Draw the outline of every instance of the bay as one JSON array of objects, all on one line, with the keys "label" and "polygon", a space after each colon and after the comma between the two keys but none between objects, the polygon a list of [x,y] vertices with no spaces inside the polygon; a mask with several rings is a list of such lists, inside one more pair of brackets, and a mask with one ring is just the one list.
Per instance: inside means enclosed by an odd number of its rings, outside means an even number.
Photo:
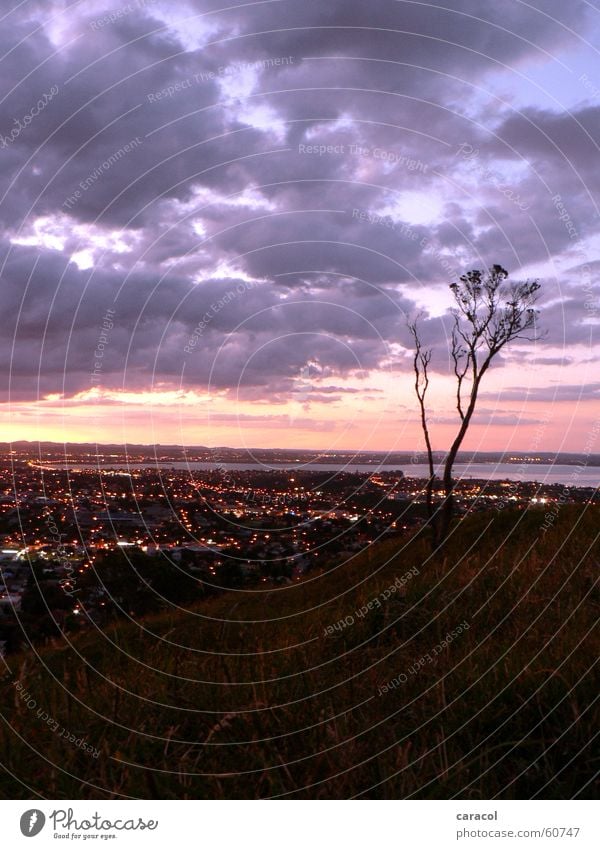
[{"label": "bay", "polygon": [[[328,472],[369,473],[402,471],[406,477],[425,478],[429,475],[427,464],[355,464],[350,461],[343,463],[287,463],[277,464],[216,462],[149,461],[138,463],[71,464],[67,467],[72,470],[97,469],[109,469],[131,471],[142,469],[205,471],[237,471],[294,470]],[[454,468],[455,479],[467,479],[524,481],[597,488],[600,484],[600,467],[595,466],[522,463],[486,463],[456,464]],[[51,468],[65,468],[54,465]]]}]

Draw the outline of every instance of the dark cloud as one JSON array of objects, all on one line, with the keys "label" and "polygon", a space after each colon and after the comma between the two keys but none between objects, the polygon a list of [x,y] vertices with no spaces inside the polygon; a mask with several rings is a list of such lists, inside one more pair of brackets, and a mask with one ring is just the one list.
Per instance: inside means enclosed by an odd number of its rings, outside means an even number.
[{"label": "dark cloud", "polygon": [[[588,105],[569,114],[513,105],[480,92],[525,63],[541,62],[574,45],[591,12],[586,3],[457,1],[449,8],[375,0],[257,2],[227,9],[210,0],[180,6],[186,25],[164,25],[160,3],[116,11],[102,5],[33,3],[6,16],[0,35],[0,227],[4,236],[0,282],[5,319],[0,355],[5,376],[2,395],[26,400],[54,393],[70,397],[91,387],[95,348],[107,308],[116,309],[100,372],[103,387],[137,389],[155,386],[211,387],[256,400],[294,398],[302,368],[315,361],[321,370],[305,396],[335,404],[344,394],[339,378],[385,369],[410,369],[405,320],[425,292],[433,315],[436,295],[460,269],[500,262],[517,275],[527,264],[563,261],[565,279],[545,281],[543,322],[550,332],[537,348],[589,344],[594,315],[584,304],[597,291],[599,263],[581,241],[596,233],[597,219],[589,212],[597,183],[598,107]],[[424,318],[423,341],[434,350],[436,370],[448,371],[448,316]],[[575,238],[552,197],[562,195],[577,232]],[[478,151],[470,160],[461,153],[461,142]]]}]

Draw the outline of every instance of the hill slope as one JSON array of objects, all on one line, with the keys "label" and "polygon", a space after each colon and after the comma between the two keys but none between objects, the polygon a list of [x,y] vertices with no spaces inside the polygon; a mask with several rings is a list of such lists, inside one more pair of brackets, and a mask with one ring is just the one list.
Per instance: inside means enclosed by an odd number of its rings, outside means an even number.
[{"label": "hill slope", "polygon": [[5,719],[0,732],[0,796],[66,798],[261,798],[277,796],[332,798],[484,798],[591,797],[598,760],[589,746],[598,724],[597,695],[598,619],[599,510],[563,507],[552,531],[540,533],[543,516],[536,512],[477,516],[459,523],[443,559],[431,559],[425,539],[380,544],[333,571],[278,590],[230,592],[191,611],[178,611],[80,636],[72,643],[10,658],[0,697],[0,711]]}]

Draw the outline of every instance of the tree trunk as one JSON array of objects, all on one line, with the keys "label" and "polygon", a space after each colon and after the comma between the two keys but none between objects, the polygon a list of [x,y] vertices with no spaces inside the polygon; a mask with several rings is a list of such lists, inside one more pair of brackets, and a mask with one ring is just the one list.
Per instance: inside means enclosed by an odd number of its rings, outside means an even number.
[{"label": "tree trunk", "polygon": [[443,477],[444,493],[444,498],[437,512],[434,524],[434,550],[441,549],[447,538],[454,513],[454,484],[452,473],[457,454],[469,427],[471,419],[475,409],[480,381],[490,363],[486,362],[475,379],[472,388],[470,402],[458,433],[445,460]]}]

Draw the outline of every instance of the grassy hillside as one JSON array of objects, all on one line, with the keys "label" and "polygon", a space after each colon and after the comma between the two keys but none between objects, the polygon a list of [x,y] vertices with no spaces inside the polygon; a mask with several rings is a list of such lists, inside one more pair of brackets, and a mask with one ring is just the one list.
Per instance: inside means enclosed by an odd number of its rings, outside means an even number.
[{"label": "grassy hillside", "polygon": [[[335,570],[277,590],[229,592],[190,611],[176,611],[135,623],[124,623],[33,653],[10,657],[1,692],[0,797],[101,798],[123,797],[178,798],[352,797],[391,798],[591,797],[599,760],[590,743],[598,725],[598,631],[599,510],[563,507],[553,528],[543,535],[541,513],[479,514],[459,524],[442,559],[431,559],[425,538],[377,545]],[[69,738],[69,734],[98,750],[97,757]]]}]

